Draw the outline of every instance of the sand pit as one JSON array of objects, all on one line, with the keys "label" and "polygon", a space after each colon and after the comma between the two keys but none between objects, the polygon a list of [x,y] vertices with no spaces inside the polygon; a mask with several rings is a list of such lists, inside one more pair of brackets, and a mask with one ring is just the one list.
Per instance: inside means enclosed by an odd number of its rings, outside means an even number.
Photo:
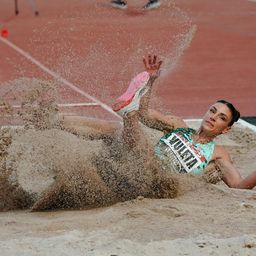
[{"label": "sand pit", "polygon": [[[87,138],[76,135],[58,128],[37,129],[31,128],[24,130],[1,130],[1,136],[2,162],[4,158],[10,186],[16,183],[4,196],[5,204],[11,209],[24,208],[28,210],[0,212],[1,232],[0,238],[1,250],[1,255],[17,255],[17,253],[27,255],[152,255],[229,255],[249,255],[253,256],[256,252],[255,220],[256,206],[256,190],[248,191],[228,189],[221,181],[215,185],[207,183],[201,177],[195,178],[184,175],[178,176],[179,186],[177,192],[168,197],[176,197],[167,199],[152,192],[151,185],[155,176],[151,173],[131,175],[131,170],[124,165],[120,172],[112,173],[116,177],[108,181],[90,164],[89,158],[98,154],[104,148],[102,140],[91,141]],[[254,164],[251,160],[255,158],[255,133],[245,127],[238,124],[229,135],[219,139],[218,143],[225,145],[231,153],[234,162],[244,176],[249,174]],[[152,143],[158,139],[161,134],[157,133],[152,130],[145,130],[150,136]],[[125,169],[127,186],[118,187],[124,174]],[[49,212],[30,212],[36,210],[55,209]],[[144,187],[137,187],[136,181],[145,182]],[[109,151],[105,151],[105,159],[110,159]],[[70,209],[84,209],[78,210],[59,211],[63,208]],[[12,195],[17,197],[13,200],[5,200]],[[158,198],[163,199],[151,199],[145,197]],[[191,123],[193,127],[198,123]],[[2,192],[4,187],[1,182]],[[120,162],[114,162],[120,166]]]},{"label": "sand pit", "polygon": [[[2,104],[2,113],[8,114],[10,119],[19,117],[23,126],[18,129],[1,128],[0,155],[1,167],[0,184],[0,215],[1,233],[0,237],[1,255],[61,255],[157,255],[252,255],[256,252],[255,222],[256,204],[256,191],[228,189],[220,180],[218,165],[212,164],[202,177],[192,177],[188,175],[176,175],[164,172],[154,160],[145,158],[145,150],[127,152],[118,134],[114,136],[96,137],[91,127],[83,127],[82,131],[63,127],[62,120],[58,114],[54,85],[46,81],[24,79],[12,82],[13,86],[18,83],[24,84],[29,83],[33,84],[32,90],[22,90],[18,94],[22,103],[20,110],[14,110],[6,103]],[[217,143],[224,145],[230,152],[234,163],[244,176],[248,175],[254,168],[256,133],[243,125],[243,123],[237,123],[231,133],[218,139]],[[142,127],[153,146],[163,134],[151,129]],[[190,127],[197,127],[199,122],[189,122]],[[15,95],[6,93],[14,99]]]}]

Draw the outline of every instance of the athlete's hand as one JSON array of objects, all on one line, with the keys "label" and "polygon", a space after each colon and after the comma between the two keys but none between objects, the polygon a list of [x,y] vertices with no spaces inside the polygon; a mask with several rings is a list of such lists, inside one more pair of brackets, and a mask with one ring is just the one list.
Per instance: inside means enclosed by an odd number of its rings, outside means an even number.
[{"label": "athlete's hand", "polygon": [[159,60],[157,56],[155,55],[152,57],[150,54],[146,57],[148,58],[143,57],[143,61],[145,68],[145,70],[149,73],[150,77],[154,78],[156,79],[160,74],[160,68],[163,61]]}]

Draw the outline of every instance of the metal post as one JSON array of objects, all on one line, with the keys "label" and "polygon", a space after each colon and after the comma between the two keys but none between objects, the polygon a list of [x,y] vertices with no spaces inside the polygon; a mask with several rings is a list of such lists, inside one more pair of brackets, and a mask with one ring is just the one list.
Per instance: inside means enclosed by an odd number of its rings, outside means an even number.
[{"label": "metal post", "polygon": [[15,15],[18,15],[19,13],[18,4],[18,0],[13,1],[15,2]]},{"label": "metal post", "polygon": [[37,6],[35,0],[29,0],[30,4],[34,14],[37,16],[39,15],[39,10],[38,12]]},{"label": "metal post", "polygon": [[[29,0],[30,5],[34,14],[37,16],[39,15],[39,10],[38,12],[37,6],[35,0]],[[18,0],[14,0],[15,8],[15,15],[18,15],[19,13],[18,4]]]}]

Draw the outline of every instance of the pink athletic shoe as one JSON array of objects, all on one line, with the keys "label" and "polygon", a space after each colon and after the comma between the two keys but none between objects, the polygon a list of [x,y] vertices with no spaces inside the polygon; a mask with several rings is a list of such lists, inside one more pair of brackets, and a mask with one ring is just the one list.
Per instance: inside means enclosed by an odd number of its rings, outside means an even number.
[{"label": "pink athletic shoe", "polygon": [[140,106],[140,100],[145,94],[148,90],[147,84],[149,80],[150,76],[149,76],[148,72],[144,71],[132,79],[126,92],[117,99],[118,103],[114,105],[113,110],[119,114],[120,116],[124,116],[130,112],[138,110]]}]

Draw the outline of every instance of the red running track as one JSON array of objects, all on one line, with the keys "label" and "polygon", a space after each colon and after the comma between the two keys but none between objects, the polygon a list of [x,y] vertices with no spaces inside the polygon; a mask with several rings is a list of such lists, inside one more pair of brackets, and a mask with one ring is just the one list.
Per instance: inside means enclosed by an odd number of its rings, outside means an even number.
[{"label": "red running track", "polygon": [[[217,0],[213,1],[203,0],[182,0],[176,1],[162,0],[161,8],[143,13],[140,8],[146,1],[140,0],[128,1],[129,7],[125,12],[111,8],[109,1],[69,0],[58,0],[52,1],[36,0],[40,14],[35,18],[26,0],[20,0],[20,15],[15,17],[13,2],[8,0],[1,0],[0,17],[1,29],[7,28],[9,32],[8,40],[26,52],[36,60],[77,87],[84,92],[109,105],[123,92],[132,76],[143,69],[142,58],[146,53],[157,53],[164,61],[162,76],[156,82],[152,102],[153,106],[167,113],[171,112],[184,117],[200,117],[209,105],[217,99],[224,98],[233,102],[241,112],[242,116],[256,116],[256,71],[256,2],[241,0]],[[22,77],[34,77],[52,80],[52,76],[0,40],[0,83]],[[68,87],[64,83],[59,83],[60,103],[91,102],[87,98]],[[93,106],[72,109],[71,113],[111,119],[116,117],[99,107]]]}]

